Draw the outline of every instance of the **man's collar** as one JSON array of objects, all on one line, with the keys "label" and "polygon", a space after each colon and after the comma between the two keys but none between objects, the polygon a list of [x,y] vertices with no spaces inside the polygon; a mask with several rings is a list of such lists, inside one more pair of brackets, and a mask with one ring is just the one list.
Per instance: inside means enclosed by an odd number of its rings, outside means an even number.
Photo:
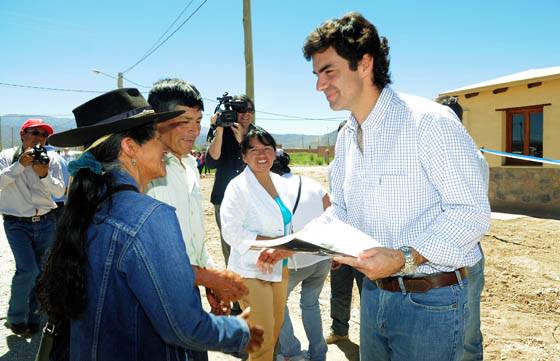
[{"label": "man's collar", "polygon": [[[370,112],[367,117],[361,125],[362,128],[370,128],[372,129],[378,126],[381,122],[392,100],[395,93],[389,86],[385,86],[381,92],[378,98],[376,103],[373,108]],[[353,131],[357,131],[359,123],[352,113],[347,124],[348,128]]]}]

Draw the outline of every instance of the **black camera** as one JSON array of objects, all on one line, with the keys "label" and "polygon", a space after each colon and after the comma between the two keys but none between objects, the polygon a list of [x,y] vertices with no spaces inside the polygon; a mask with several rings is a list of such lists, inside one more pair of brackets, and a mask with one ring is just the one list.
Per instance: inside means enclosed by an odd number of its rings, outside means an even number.
[{"label": "black camera", "polygon": [[214,113],[219,113],[219,114],[216,120],[216,126],[226,127],[230,127],[237,122],[237,114],[247,112],[249,105],[247,101],[239,100],[233,100],[232,96],[228,95],[228,92],[225,92],[222,97],[217,98],[218,102],[219,102],[215,109]]},{"label": "black camera", "polygon": [[50,160],[50,159],[47,154],[47,150],[40,144],[36,144],[32,149],[32,153],[31,154],[33,158],[33,162],[35,163],[42,164],[49,164]]}]

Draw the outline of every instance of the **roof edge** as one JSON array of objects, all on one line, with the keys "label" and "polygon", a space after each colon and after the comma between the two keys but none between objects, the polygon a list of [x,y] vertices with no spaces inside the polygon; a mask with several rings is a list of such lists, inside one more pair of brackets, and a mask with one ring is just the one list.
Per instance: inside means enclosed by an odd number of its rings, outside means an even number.
[{"label": "roof edge", "polygon": [[438,96],[453,96],[460,95],[468,93],[477,92],[494,89],[507,86],[515,86],[533,82],[554,80],[556,79],[560,79],[560,73],[549,75],[511,81],[507,82],[497,83],[489,85],[478,86],[459,88],[452,90],[446,91],[438,94]]}]

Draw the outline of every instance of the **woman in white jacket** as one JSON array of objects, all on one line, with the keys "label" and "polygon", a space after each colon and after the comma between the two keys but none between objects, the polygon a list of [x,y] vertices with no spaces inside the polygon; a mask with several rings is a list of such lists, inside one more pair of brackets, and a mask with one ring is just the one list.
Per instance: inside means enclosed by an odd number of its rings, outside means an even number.
[{"label": "woman in white jacket", "polygon": [[255,251],[250,249],[250,244],[256,240],[265,240],[280,237],[291,233],[292,204],[283,178],[270,172],[275,158],[276,144],[272,136],[262,128],[256,127],[247,133],[241,145],[242,157],[247,166],[243,172],[231,181],[226,189],[220,212],[222,224],[222,232],[224,239],[232,248],[227,268],[241,275],[245,284],[249,289],[249,295],[240,301],[242,308],[252,307],[249,322],[261,325],[264,329],[264,341],[260,350],[249,355],[249,361],[272,361],[275,345],[280,333],[284,318],[284,308],[286,303],[288,279],[287,259],[265,270],[258,267],[257,261],[261,252],[266,253],[269,257],[277,259],[289,256],[290,252],[275,250]]}]

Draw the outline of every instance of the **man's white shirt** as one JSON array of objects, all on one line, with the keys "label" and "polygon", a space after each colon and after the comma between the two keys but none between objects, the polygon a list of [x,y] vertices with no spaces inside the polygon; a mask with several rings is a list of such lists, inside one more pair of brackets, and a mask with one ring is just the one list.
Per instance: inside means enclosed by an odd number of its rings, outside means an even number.
[{"label": "man's white shirt", "polygon": [[167,173],[165,177],[158,178],[151,182],[146,193],[154,198],[172,206],[176,209],[176,213],[191,264],[201,267],[213,268],[213,262],[207,250],[205,243],[205,234],[203,212],[202,194],[200,188],[200,176],[198,172],[196,160],[193,156],[189,155],[182,157],[181,161],[175,156],[171,154],[165,155],[166,171]]},{"label": "man's white shirt", "polygon": [[20,148],[15,146],[15,148],[7,149],[0,153],[0,213],[20,217],[29,217],[46,214],[57,206],[50,196],[57,198],[63,196],[65,189],[62,167],[59,161],[52,152],[48,152],[50,160],[48,173],[46,177],[41,178],[33,171],[32,166],[25,167],[18,161],[13,162],[14,153]]}]

